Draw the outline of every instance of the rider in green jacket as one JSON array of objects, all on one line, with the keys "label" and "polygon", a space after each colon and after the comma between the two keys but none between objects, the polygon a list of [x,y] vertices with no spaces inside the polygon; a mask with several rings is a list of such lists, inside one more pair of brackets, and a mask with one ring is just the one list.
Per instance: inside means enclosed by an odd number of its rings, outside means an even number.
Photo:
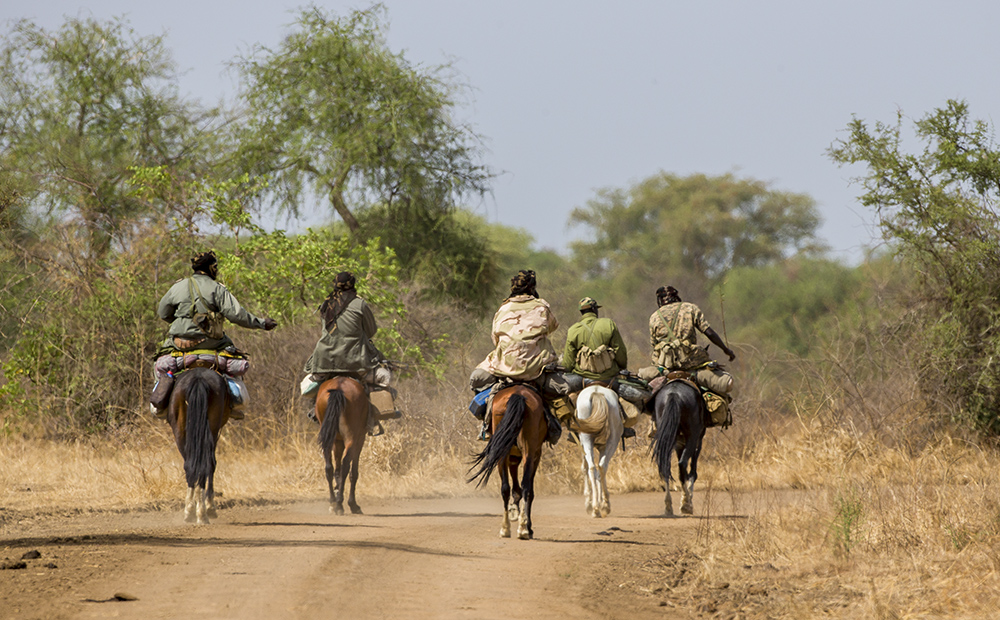
[{"label": "rider in green jacket", "polygon": [[[160,347],[154,366],[157,382],[150,399],[151,405],[157,417],[165,418],[173,383],[173,372],[183,370],[177,363],[187,355],[219,353],[230,359],[244,359],[223,329],[224,319],[245,328],[271,330],[278,325],[272,318],[260,318],[247,311],[224,285],[216,281],[218,270],[217,258],[213,251],[206,251],[191,259],[193,276],[176,281],[160,300],[157,311],[159,318],[170,323],[167,338]],[[236,376],[228,376],[239,388],[241,398],[235,399],[230,418],[243,419],[242,407],[246,404],[246,389],[241,378],[247,364],[232,364],[241,369]]]}]

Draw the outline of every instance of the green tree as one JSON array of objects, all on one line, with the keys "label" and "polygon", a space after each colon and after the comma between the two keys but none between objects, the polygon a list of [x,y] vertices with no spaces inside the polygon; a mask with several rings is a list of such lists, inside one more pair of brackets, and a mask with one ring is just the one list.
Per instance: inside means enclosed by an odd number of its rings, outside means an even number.
[{"label": "green tree", "polygon": [[106,22],[72,18],[52,33],[26,20],[16,22],[0,44],[0,156],[13,167],[7,173],[18,178],[27,204],[37,213],[60,225],[50,231],[60,236],[55,245],[62,264],[83,276],[84,286],[100,275],[113,246],[125,243],[136,219],[150,214],[128,192],[129,167],[137,165],[187,165],[199,161],[200,113],[177,97],[174,65],[160,37],[140,37],[122,20]]},{"label": "green tree", "polygon": [[[842,165],[864,164],[867,172],[857,179],[864,188],[860,202],[875,211],[883,235],[901,260],[914,267],[919,285],[913,306],[922,335],[911,343],[920,350],[924,389],[949,396],[959,405],[963,416],[976,426],[1000,434],[1000,307],[996,301],[1000,292],[1000,217],[997,207],[1000,196],[1000,154],[993,141],[993,129],[987,122],[970,119],[967,103],[953,100],[913,123],[911,135],[904,131],[904,116],[900,111],[894,124],[875,123],[872,127],[856,117],[848,126],[848,137],[835,142],[828,151],[832,159]],[[924,147],[917,152],[908,152],[903,143],[913,135]]]},{"label": "green tree", "polygon": [[620,285],[628,291],[660,280],[667,274],[686,274],[706,284],[716,283],[732,267],[766,265],[794,253],[814,252],[820,249],[815,233],[820,220],[812,199],[805,195],[770,190],[765,182],[748,179],[738,179],[730,175],[711,177],[699,174],[685,177],[661,172],[626,189],[604,189],[584,207],[573,209],[569,224],[587,227],[591,240],[572,243],[574,258],[593,277],[625,279]]},{"label": "green tree", "polygon": [[273,194],[286,209],[298,214],[300,202],[311,194],[325,198],[352,232],[361,227],[356,214],[358,208],[381,204],[391,209],[448,210],[463,196],[486,193],[492,174],[478,162],[479,138],[468,128],[453,120],[453,87],[441,77],[442,70],[426,71],[389,50],[384,39],[383,8],[378,6],[338,19],[313,6],[300,12],[293,30],[275,50],[262,47],[236,63],[246,85],[241,94],[248,115],[240,137],[240,160],[252,173],[269,177]]}]

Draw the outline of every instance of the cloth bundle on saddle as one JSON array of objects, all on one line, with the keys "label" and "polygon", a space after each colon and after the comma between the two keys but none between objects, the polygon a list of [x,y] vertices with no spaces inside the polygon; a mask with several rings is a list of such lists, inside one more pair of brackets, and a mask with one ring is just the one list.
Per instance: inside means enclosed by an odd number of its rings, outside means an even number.
[{"label": "cloth bundle on saddle", "polygon": [[[700,391],[705,402],[706,408],[706,427],[720,426],[727,429],[732,423],[732,415],[729,406],[732,398],[726,393],[718,393],[698,384],[688,371],[676,370],[656,377],[649,381],[652,396],[668,383],[679,380],[688,383]],[[647,401],[650,405],[653,401],[652,397]],[[647,409],[647,413],[654,413]]]},{"label": "cloth bundle on saddle", "polygon": [[[399,419],[402,415],[395,403],[397,393],[395,388],[389,385],[382,385],[370,383],[362,376],[357,373],[342,373],[309,374],[300,382],[300,394],[304,397],[309,397],[312,403],[318,394],[318,389],[322,383],[337,376],[350,377],[357,380],[364,386],[368,396],[370,405],[368,427],[369,435],[376,436],[382,435],[385,431],[380,422],[391,419]],[[307,414],[310,419],[317,422],[315,410],[310,409]]]},{"label": "cloth bundle on saddle", "polygon": [[[245,384],[237,379],[246,374],[249,367],[249,358],[233,346],[221,351],[205,350],[175,351],[161,356],[154,362],[154,369],[157,375],[165,378],[159,380],[153,391],[155,396],[160,382],[168,378],[172,387],[172,378],[189,368],[209,368],[217,371],[225,378],[229,389],[231,406],[238,407],[246,401]],[[168,390],[160,403],[152,402],[159,410],[166,406],[170,393]]]},{"label": "cloth bundle on saddle", "polygon": [[546,419],[549,429],[546,440],[553,446],[561,435],[560,420],[573,415],[574,411],[569,395],[570,386],[565,377],[575,376],[557,372],[547,371],[540,379],[533,381],[517,381],[502,377],[488,387],[477,392],[470,403],[469,410],[476,418],[484,422],[483,430],[480,436],[482,440],[488,439],[489,434],[487,413],[491,410],[495,394],[504,389],[516,385],[524,385],[537,392],[545,405]]}]

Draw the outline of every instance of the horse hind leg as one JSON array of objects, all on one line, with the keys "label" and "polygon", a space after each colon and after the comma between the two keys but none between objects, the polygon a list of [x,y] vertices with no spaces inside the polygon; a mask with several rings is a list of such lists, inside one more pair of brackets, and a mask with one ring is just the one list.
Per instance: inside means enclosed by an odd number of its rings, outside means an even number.
[{"label": "horse hind leg", "polygon": [[197,520],[196,511],[195,487],[188,487],[185,502],[184,516],[185,522],[193,523]]},{"label": "horse hind leg", "polygon": [[599,498],[600,498],[598,509],[600,517],[607,517],[611,512],[610,500],[606,478],[606,466],[598,467],[598,473],[600,488]]},{"label": "horse hind leg", "polygon": [[199,485],[195,490],[197,524],[202,525],[207,525],[210,523],[208,514],[206,497],[207,495],[205,486]]},{"label": "horse hind leg", "polygon": [[217,508],[214,499],[215,492],[214,491],[214,473],[209,478],[206,490],[205,502],[206,508],[206,514],[208,518],[214,519],[218,517]]},{"label": "horse hind leg", "polygon": [[502,466],[498,468],[501,481],[501,494],[504,506],[502,523],[499,534],[500,538],[510,538],[511,534],[510,501],[511,489],[507,470]]},{"label": "horse hind leg", "polygon": [[682,503],[681,510],[682,514],[687,514],[689,515],[694,513],[693,506],[693,493],[694,479],[689,477],[682,482]]},{"label": "horse hind leg", "polygon": [[583,458],[582,469],[584,485],[583,493],[585,502],[585,511],[589,514],[593,514],[593,500],[590,470],[586,457]]},{"label": "horse hind leg", "polygon": [[357,503],[355,493],[356,486],[359,475],[358,468],[359,462],[360,450],[353,451],[354,452],[350,467],[350,485],[348,501],[349,508],[352,514],[362,514],[362,510],[359,504]]}]

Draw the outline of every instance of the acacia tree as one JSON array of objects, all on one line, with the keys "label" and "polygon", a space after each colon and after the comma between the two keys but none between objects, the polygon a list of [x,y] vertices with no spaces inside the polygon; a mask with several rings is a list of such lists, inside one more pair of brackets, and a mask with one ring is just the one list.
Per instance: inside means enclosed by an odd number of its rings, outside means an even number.
[{"label": "acacia tree", "polygon": [[13,166],[6,172],[18,178],[27,205],[52,225],[48,231],[61,237],[49,247],[58,247],[64,259],[60,262],[82,277],[84,285],[98,275],[114,244],[122,245],[136,220],[150,213],[128,193],[129,168],[138,165],[192,165],[201,160],[198,141],[203,137],[198,123],[205,119],[177,96],[173,63],[160,37],[140,37],[122,20],[106,22],[73,18],[51,33],[27,20],[18,21],[0,44],[0,155]]},{"label": "acacia tree", "polygon": [[453,87],[440,77],[441,71],[425,71],[388,49],[384,37],[383,9],[378,6],[338,19],[313,6],[300,12],[293,30],[275,50],[259,46],[251,56],[236,62],[245,83],[241,96],[248,114],[239,138],[241,163],[250,173],[269,177],[274,196],[292,213],[298,213],[300,203],[309,192],[325,198],[352,232],[361,228],[356,211],[378,203],[390,209],[416,209],[431,212],[447,211],[465,196],[486,193],[492,173],[479,162],[479,138],[470,129],[452,119]]},{"label": "acacia tree", "polygon": [[930,393],[947,395],[957,402],[965,420],[992,433],[1000,433],[1000,306],[997,302],[1000,291],[1000,213],[1000,156],[993,139],[993,129],[987,122],[970,119],[967,103],[953,100],[913,123],[912,129],[923,150],[914,153],[904,150],[904,115],[898,111],[895,124],[875,123],[872,127],[856,117],[848,126],[848,138],[836,141],[828,151],[831,158],[842,165],[863,164],[868,170],[856,180],[863,185],[862,204],[874,210],[883,234],[900,259],[915,268],[920,288],[914,314],[920,337],[911,339],[922,358],[923,388]]},{"label": "acacia tree", "polygon": [[573,255],[592,277],[627,279],[622,285],[626,289],[644,285],[667,275],[686,275],[694,281],[709,284],[719,281],[730,268],[761,266],[795,253],[809,253],[820,249],[815,233],[820,220],[812,199],[805,195],[770,190],[764,182],[727,175],[712,177],[699,174],[684,177],[661,172],[626,189],[604,189],[584,207],[573,209],[569,224],[586,226],[592,239],[572,244]]}]

